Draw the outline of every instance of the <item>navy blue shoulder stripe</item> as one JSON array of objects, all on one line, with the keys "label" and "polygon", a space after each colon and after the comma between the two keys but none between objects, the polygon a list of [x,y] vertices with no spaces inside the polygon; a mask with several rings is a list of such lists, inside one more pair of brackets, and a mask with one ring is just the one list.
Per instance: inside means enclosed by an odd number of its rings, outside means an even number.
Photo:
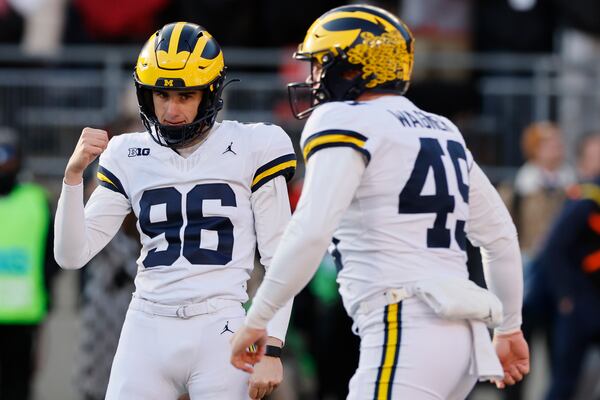
[{"label": "navy blue shoulder stripe", "polygon": [[109,189],[116,192],[120,193],[127,198],[128,197],[119,179],[111,172],[107,169],[101,166],[100,165],[97,172],[97,176],[100,185]]},{"label": "navy blue shoulder stripe", "polygon": [[357,132],[348,130],[338,129],[329,129],[327,130],[320,131],[311,135],[306,139],[305,143],[305,147],[313,140],[319,137],[330,135],[343,135],[355,138],[362,141],[367,141],[367,137]]},{"label": "navy blue shoulder stripe", "polygon": [[309,136],[305,142],[303,149],[303,156],[306,161],[316,152],[324,148],[339,147],[350,147],[360,152],[365,157],[367,164],[370,162],[371,156],[369,151],[365,148],[365,144],[368,139],[367,137],[355,131],[330,129],[318,132]]}]

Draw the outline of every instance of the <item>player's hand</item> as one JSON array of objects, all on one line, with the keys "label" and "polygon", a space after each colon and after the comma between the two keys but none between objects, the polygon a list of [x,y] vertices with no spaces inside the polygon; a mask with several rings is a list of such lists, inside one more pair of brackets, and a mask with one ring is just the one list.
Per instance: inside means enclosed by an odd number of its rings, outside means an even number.
[{"label": "player's hand", "polygon": [[528,344],[525,340],[521,331],[505,335],[499,334],[494,335],[494,346],[503,368],[504,374],[504,379],[499,381],[494,381],[498,389],[504,389],[506,385],[513,385],[523,379],[524,375],[528,374],[530,369],[529,352]]},{"label": "player's hand", "polygon": [[244,325],[232,336],[230,340],[232,347],[231,359],[230,360],[233,366],[248,373],[253,373],[253,366],[261,360],[266,348],[267,334],[266,329],[260,329],[250,328]]},{"label": "player's hand", "polygon": [[252,400],[261,399],[265,396],[269,395],[282,382],[283,376],[283,367],[280,358],[265,356],[254,367],[254,371],[250,377],[249,382],[249,395]]},{"label": "player's hand", "polygon": [[106,148],[108,144],[108,133],[104,130],[87,127],[83,129],[74,151],[69,160],[65,172],[65,183],[72,185],[78,185],[82,180],[83,172]]}]

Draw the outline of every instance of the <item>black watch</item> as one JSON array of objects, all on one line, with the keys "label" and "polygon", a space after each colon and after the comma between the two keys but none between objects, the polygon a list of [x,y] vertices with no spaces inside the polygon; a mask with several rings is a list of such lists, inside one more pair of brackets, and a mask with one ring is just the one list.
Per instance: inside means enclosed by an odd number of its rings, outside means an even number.
[{"label": "black watch", "polygon": [[283,348],[275,346],[269,345],[266,346],[265,354],[266,356],[279,358],[281,357],[282,349]]}]

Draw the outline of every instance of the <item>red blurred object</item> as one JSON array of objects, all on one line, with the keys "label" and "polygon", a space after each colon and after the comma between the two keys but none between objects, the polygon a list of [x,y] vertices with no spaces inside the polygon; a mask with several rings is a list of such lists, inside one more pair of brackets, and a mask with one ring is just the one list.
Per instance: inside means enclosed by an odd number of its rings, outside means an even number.
[{"label": "red blurred object", "polygon": [[100,39],[126,37],[133,38],[144,38],[155,29],[154,22],[155,16],[169,4],[169,0],[144,0],[143,3],[138,0],[75,0],[74,5],[78,10],[82,18],[87,31],[91,37]]},{"label": "red blurred object", "polygon": [[303,179],[298,179],[300,180],[293,180],[288,186],[288,193],[290,201],[291,211],[294,212],[301,194],[303,185]]}]

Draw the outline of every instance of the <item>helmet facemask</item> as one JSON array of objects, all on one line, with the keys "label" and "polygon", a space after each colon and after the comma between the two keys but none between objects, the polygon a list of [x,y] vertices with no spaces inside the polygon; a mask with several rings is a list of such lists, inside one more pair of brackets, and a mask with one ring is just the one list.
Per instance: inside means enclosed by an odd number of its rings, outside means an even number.
[{"label": "helmet facemask", "polygon": [[[295,82],[288,84],[288,91],[290,106],[295,117],[301,119],[307,118],[317,106],[323,103],[333,101],[355,100],[358,96],[364,92],[365,88],[357,66],[347,62],[345,56],[335,57],[330,53],[325,54],[320,57],[321,63],[317,57],[300,53],[295,53],[294,56],[298,60],[311,62],[311,74],[309,78],[306,82]],[[319,77],[314,77],[315,65],[321,66]],[[301,110],[302,103],[306,103],[306,98],[311,105],[307,108]]]}]

